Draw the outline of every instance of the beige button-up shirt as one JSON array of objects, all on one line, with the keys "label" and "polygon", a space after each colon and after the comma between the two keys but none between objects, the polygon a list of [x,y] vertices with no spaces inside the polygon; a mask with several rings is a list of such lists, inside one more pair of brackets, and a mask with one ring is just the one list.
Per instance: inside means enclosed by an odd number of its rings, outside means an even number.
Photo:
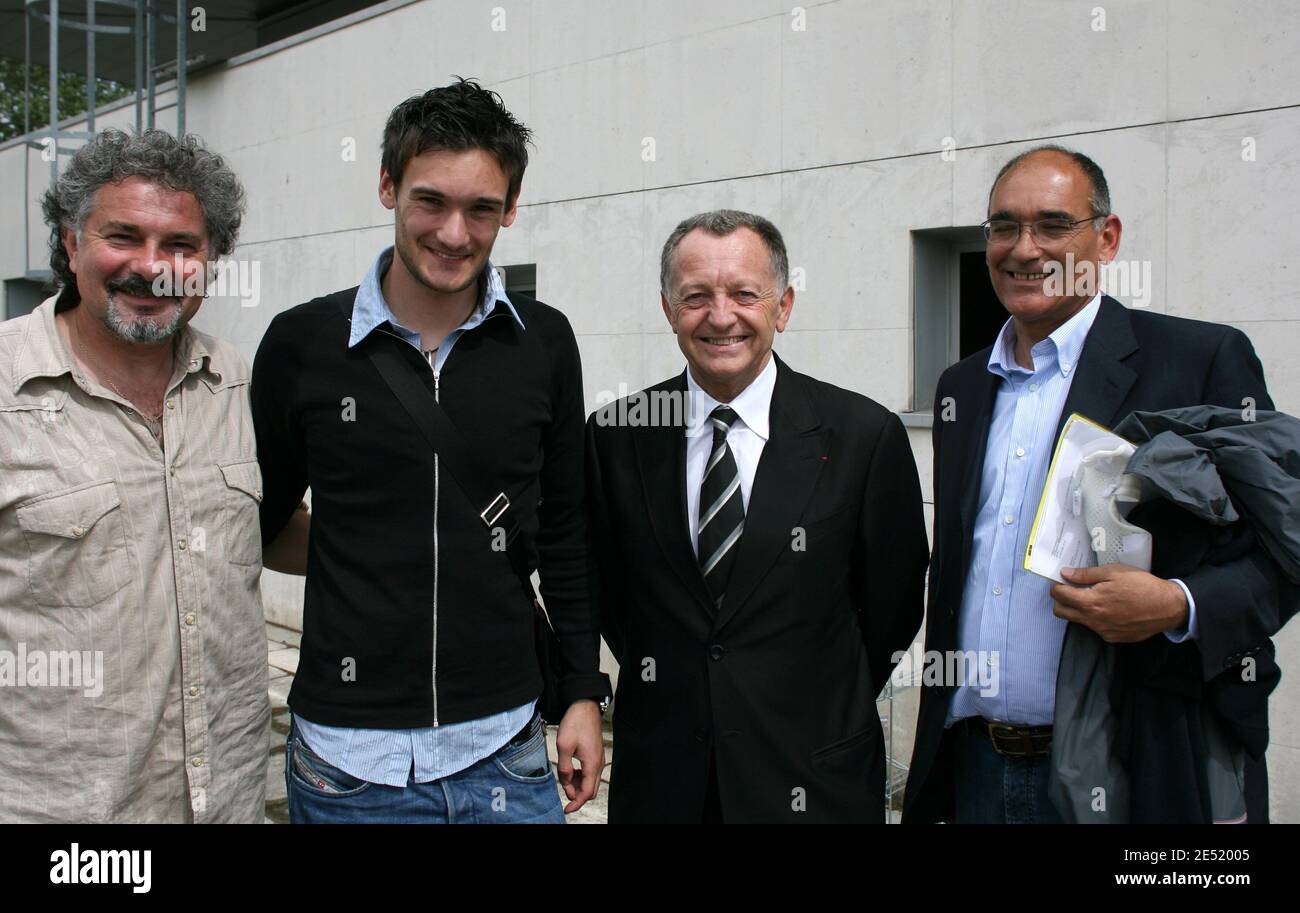
[{"label": "beige button-up shirt", "polygon": [[247,366],[231,346],[186,326],[177,338],[175,367],[164,399],[162,447],[130,403],[82,373],[55,327],[56,298],[50,298],[30,315],[0,323],[0,821],[80,821],[259,822],[263,820],[269,719],[265,630],[259,585],[261,554],[258,512],[261,484],[249,407]]}]

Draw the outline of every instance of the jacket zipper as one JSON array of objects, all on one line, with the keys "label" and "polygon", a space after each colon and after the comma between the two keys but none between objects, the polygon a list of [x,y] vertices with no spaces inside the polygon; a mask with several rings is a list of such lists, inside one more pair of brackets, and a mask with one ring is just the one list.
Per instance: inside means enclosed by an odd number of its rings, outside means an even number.
[{"label": "jacket zipper", "polygon": [[[432,727],[438,727],[438,706],[436,676],[437,666],[438,593],[439,575],[438,522],[439,494],[440,496],[439,458],[435,450],[434,458],[433,550],[433,623],[431,677],[433,712]],[[435,402],[439,402],[439,389],[440,373],[435,366],[433,353],[428,353],[425,358],[433,373],[434,383]],[[379,331],[398,339],[404,343],[410,345],[409,341],[389,330],[381,327]]]},{"label": "jacket zipper", "polygon": [[[431,678],[432,682],[433,717],[433,727],[438,727],[438,706],[436,677],[437,671],[438,601],[439,571],[438,522],[440,488],[439,467],[439,456],[435,451],[434,458],[433,556],[433,621]],[[433,373],[434,383],[435,402],[440,404],[440,372],[435,365],[435,355],[431,352],[426,355],[426,359]],[[408,344],[408,340],[382,327],[381,331]]]},{"label": "jacket zipper", "polygon": [[[438,608],[439,567],[438,517],[440,489],[439,456],[435,451],[434,461],[433,558],[434,569],[433,594],[432,681],[433,715],[433,727],[438,727],[438,708],[436,676],[437,672]],[[430,365],[433,369],[435,402],[439,402],[439,388],[440,372],[434,367],[432,352],[429,357]]]}]

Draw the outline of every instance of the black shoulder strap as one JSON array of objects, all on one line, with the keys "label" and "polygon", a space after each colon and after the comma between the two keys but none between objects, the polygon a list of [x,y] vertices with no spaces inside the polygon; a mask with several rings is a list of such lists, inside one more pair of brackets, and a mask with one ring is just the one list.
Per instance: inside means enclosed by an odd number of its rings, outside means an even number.
[{"label": "black shoulder strap", "polygon": [[504,530],[508,559],[531,602],[535,597],[519,531],[517,516],[506,492],[486,474],[491,464],[475,457],[466,441],[396,346],[382,339],[372,339],[367,346],[368,356],[396,397],[442,462],[443,466],[464,492],[476,510],[487,534],[492,536],[497,528]]}]

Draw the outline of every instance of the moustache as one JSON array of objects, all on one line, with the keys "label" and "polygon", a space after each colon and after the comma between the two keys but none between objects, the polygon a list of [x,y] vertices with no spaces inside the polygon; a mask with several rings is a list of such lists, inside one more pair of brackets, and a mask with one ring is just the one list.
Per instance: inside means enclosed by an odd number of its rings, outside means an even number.
[{"label": "moustache", "polygon": [[175,296],[157,295],[154,291],[152,282],[135,273],[128,276],[108,280],[105,285],[110,293],[124,293],[132,296],[153,298],[163,301],[175,300]]}]

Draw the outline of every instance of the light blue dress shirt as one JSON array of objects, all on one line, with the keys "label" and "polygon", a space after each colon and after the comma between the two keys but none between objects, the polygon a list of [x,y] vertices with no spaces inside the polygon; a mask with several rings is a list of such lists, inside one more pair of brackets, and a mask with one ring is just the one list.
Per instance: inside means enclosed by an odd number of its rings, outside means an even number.
[{"label": "light blue dress shirt", "polygon": [[[531,720],[536,702],[532,701],[515,708],[474,720],[432,727],[405,729],[367,729],[324,726],[295,715],[294,721],[300,737],[322,759],[354,776],[369,782],[405,787],[413,774],[414,783],[428,782],[454,774],[494,754]],[[349,349],[385,323],[412,346],[420,349],[420,334],[399,324],[383,296],[381,282],[392,262],[393,248],[389,247],[380,254],[359,287],[353,309]],[[460,336],[496,314],[495,304],[500,301],[523,329],[524,324],[509,299],[495,269],[488,262],[484,298],[467,320],[444,339],[429,362],[439,372]]]},{"label": "light blue dress shirt", "polygon": [[[1016,363],[1014,322],[1006,321],[989,355],[988,370],[1002,379],[997,391],[982,469],[969,566],[958,617],[958,648],[977,662],[962,664],[967,680],[954,689],[946,724],[971,716],[1023,726],[1053,724],[1056,676],[1067,622],[1054,615],[1050,591],[1055,582],[1023,569],[1023,557],[1056,442],[1056,430],[1087,337],[1101,304],[1099,294],[1074,316],[1031,349],[1032,371]],[[1187,630],[1166,635],[1178,643],[1196,634],[1194,603],[1183,581],[1177,581],[1190,606]]]}]

